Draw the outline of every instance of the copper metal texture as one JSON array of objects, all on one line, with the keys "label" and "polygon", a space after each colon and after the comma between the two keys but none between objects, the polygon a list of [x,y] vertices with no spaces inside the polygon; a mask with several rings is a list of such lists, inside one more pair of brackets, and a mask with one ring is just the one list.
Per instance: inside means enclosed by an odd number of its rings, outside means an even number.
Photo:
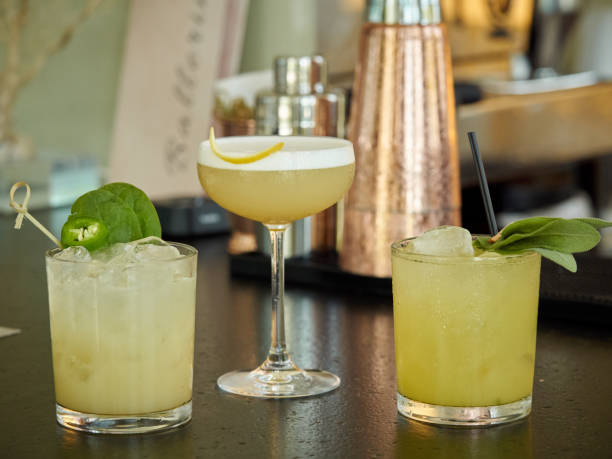
[{"label": "copper metal texture", "polygon": [[221,129],[220,136],[246,136],[255,134],[255,119],[235,119],[237,120],[228,119],[220,120],[222,128]]},{"label": "copper metal texture", "polygon": [[344,237],[340,258],[341,268],[352,272],[370,276],[387,277],[391,276],[390,244],[395,240],[413,236],[433,227],[446,224],[460,225],[460,189],[454,101],[450,57],[444,25],[398,25],[367,23],[362,30],[359,59],[355,79],[348,137],[354,144],[356,159],[356,176],[345,203]]}]

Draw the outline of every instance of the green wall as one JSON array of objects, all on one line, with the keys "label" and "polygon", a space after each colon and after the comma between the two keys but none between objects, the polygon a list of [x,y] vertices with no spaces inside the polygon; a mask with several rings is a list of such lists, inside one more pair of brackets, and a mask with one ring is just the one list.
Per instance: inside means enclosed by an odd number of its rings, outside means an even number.
[{"label": "green wall", "polygon": [[[72,41],[60,52],[49,59],[45,67],[20,94],[14,112],[14,128],[17,133],[32,140],[35,152],[96,157],[104,166],[108,161],[124,42],[130,4],[130,0],[104,0],[92,17],[78,27]],[[274,56],[281,54],[310,54],[316,51],[316,2],[312,0],[251,0],[240,71],[248,71],[271,68]],[[55,37],[88,0],[31,0],[24,40],[24,49],[30,56],[47,43],[50,37]],[[0,66],[3,62],[4,51],[0,42]]]},{"label": "green wall", "polygon": [[316,52],[316,0],[250,0],[240,71],[245,72],[272,68],[274,57],[281,55],[309,55]]},{"label": "green wall", "polygon": [[[104,0],[92,16],[78,27],[72,41],[61,51],[50,58],[41,73],[20,93],[14,113],[14,126],[18,134],[29,137],[33,143],[35,152],[71,155],[90,155],[98,158],[101,164],[107,164],[112,131],[118,81],[130,1],[125,0]],[[30,12],[25,33],[26,52],[33,53],[51,36],[56,36],[63,25],[69,22],[86,2],[85,0],[41,1],[30,1]]]}]

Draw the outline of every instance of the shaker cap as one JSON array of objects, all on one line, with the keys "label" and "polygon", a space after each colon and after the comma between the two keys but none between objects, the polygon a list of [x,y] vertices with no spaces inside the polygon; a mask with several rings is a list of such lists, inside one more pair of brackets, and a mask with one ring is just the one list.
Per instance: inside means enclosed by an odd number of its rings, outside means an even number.
[{"label": "shaker cap", "polygon": [[279,94],[293,95],[304,94],[323,93],[327,84],[327,63],[324,57],[317,55],[312,56],[279,56],[274,60],[274,68],[275,92]]},{"label": "shaker cap", "polygon": [[365,15],[366,17],[366,22],[376,23],[409,25],[414,25],[418,24],[422,25],[439,24],[441,21],[440,0],[367,0]]}]

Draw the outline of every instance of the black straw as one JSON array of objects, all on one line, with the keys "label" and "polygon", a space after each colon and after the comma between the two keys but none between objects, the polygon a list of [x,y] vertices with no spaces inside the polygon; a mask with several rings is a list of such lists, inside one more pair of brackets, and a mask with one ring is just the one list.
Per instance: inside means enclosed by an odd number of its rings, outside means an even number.
[{"label": "black straw", "polygon": [[490,196],[490,195],[487,181],[479,149],[475,132],[468,132],[468,137],[471,147],[474,164],[476,168],[481,192],[482,197],[485,207],[490,232],[492,236],[498,233],[498,229]]}]

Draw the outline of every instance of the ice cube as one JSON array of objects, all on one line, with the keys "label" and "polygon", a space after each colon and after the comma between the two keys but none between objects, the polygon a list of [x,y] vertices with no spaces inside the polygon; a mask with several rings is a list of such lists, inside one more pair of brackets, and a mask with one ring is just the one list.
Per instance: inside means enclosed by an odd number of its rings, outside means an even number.
[{"label": "ice cube", "polygon": [[139,244],[135,246],[135,256],[140,261],[154,261],[175,259],[180,257],[180,253],[176,247],[167,244],[163,245],[153,244]]},{"label": "ice cube", "polygon": [[170,261],[172,262],[161,264],[154,264],[149,267],[162,277],[161,281],[165,281],[169,279],[174,279],[189,278],[193,277],[193,260],[183,256],[176,247],[156,237],[149,237],[138,241],[134,241],[136,256],[140,262],[155,261]]},{"label": "ice cube", "polygon": [[128,243],[116,243],[107,248],[94,252],[93,256],[94,260],[113,265],[132,263],[137,261],[135,254],[135,249],[133,245]]},{"label": "ice cube", "polygon": [[452,226],[443,226],[427,231],[412,241],[412,247],[414,252],[419,254],[443,256],[474,256],[474,250],[472,244],[472,238],[470,232],[464,228]]},{"label": "ice cube", "polygon": [[[92,264],[92,269],[91,275],[96,277],[100,283],[106,287],[111,286],[114,288],[124,288],[128,286],[132,273],[130,269],[138,261],[135,255],[134,247],[128,243],[116,243],[106,248],[93,252],[92,256],[95,263]],[[94,273],[93,268],[96,268]]]},{"label": "ice cube", "polygon": [[53,258],[65,261],[80,262],[86,262],[91,261],[92,258],[89,252],[85,247],[81,246],[70,246],[56,254]]}]

